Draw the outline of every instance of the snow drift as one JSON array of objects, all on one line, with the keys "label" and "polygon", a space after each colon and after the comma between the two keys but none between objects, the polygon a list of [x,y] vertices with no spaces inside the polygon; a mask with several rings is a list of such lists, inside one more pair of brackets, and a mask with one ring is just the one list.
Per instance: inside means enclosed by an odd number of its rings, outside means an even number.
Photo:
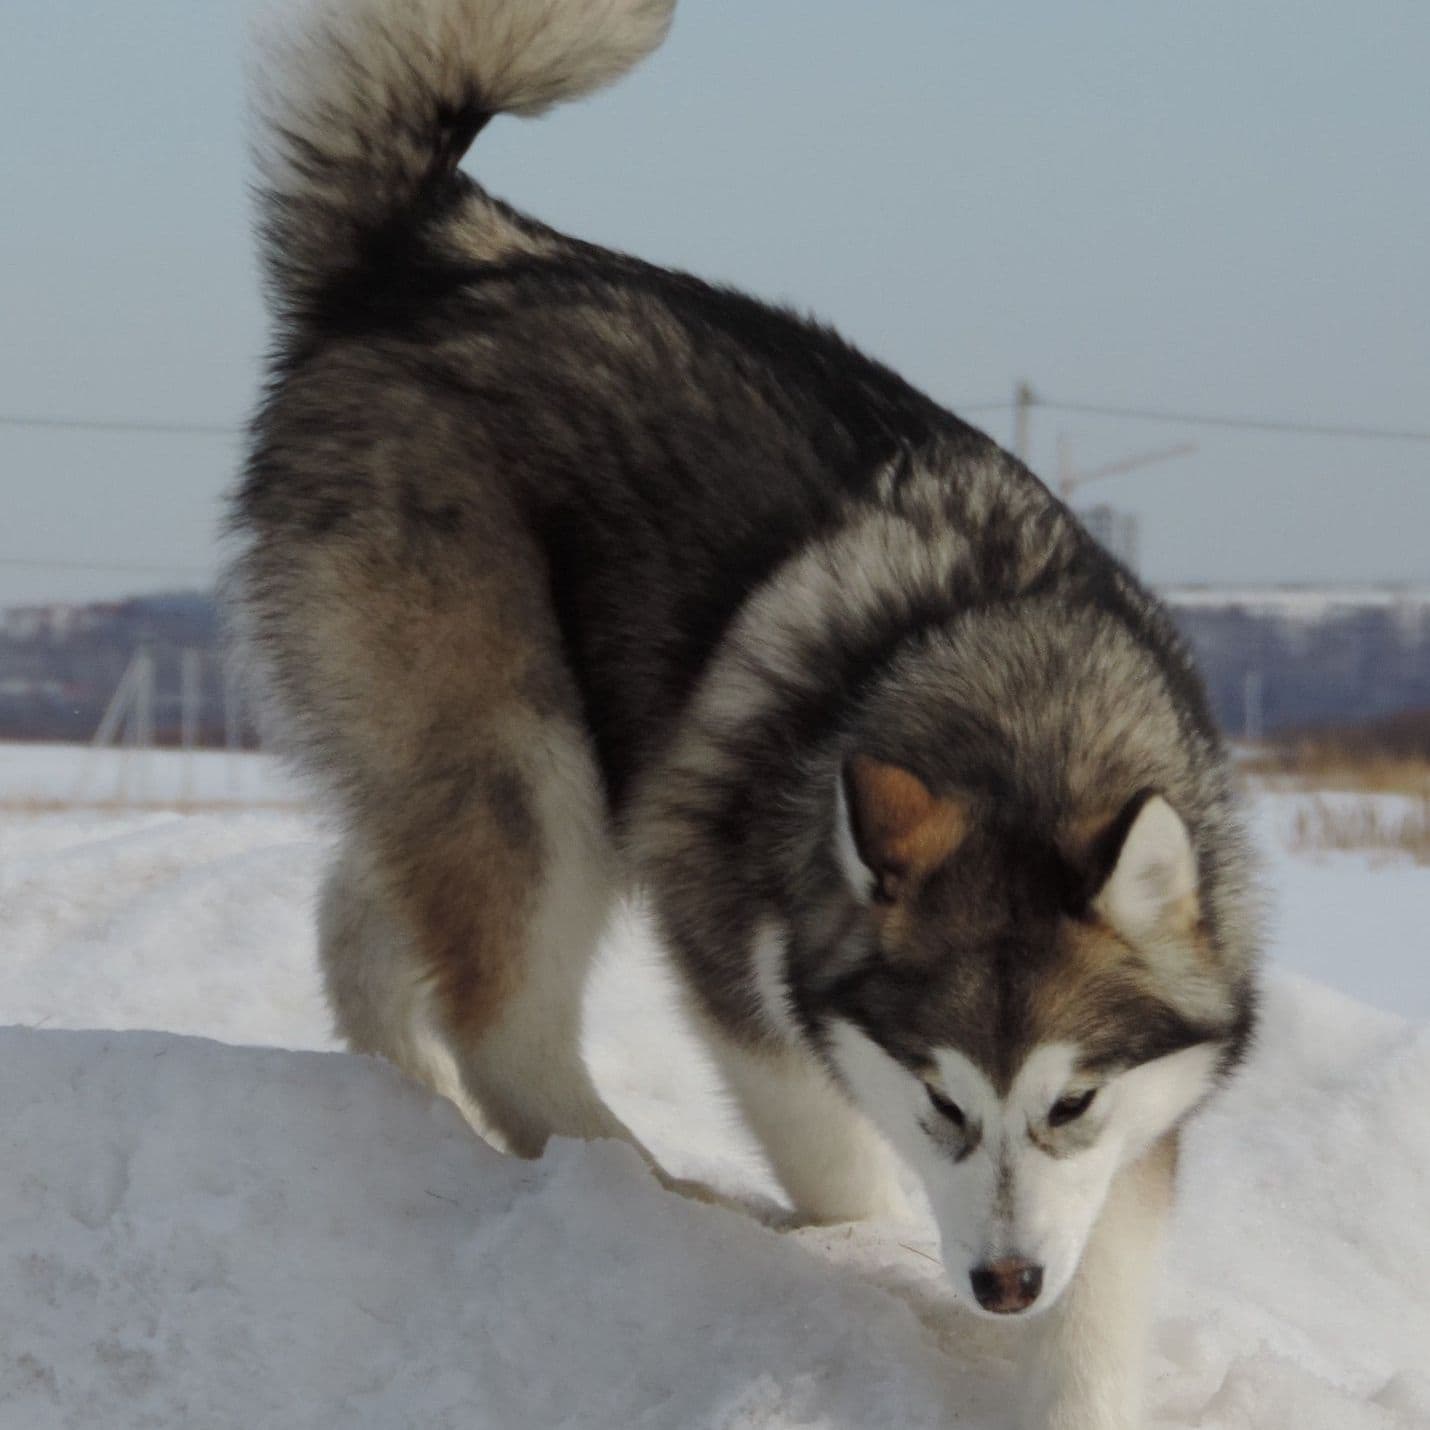
[{"label": "snow drift", "polygon": [[[309,909],[323,842],[303,817],[273,812],[192,816],[11,815],[0,820],[0,1021],[46,1024],[0,1030],[0,1429],[278,1426],[490,1430],[809,1430],[813,1427],[1005,1427],[1014,1388],[1005,1329],[967,1320],[944,1287],[928,1222],[789,1231],[663,1192],[624,1147],[559,1143],[537,1164],[510,1162],[477,1141],[454,1112],[378,1063],[335,1052],[232,1046],[174,1033],[207,1033],[234,1042],[329,1048],[313,967]],[[1270,982],[1263,1033],[1249,1068],[1191,1134],[1154,1335],[1152,1425],[1221,1430],[1421,1430],[1430,1425],[1430,1216],[1430,1028],[1281,975]],[[756,1210],[768,1210],[773,1188],[686,1037],[637,918],[619,925],[595,992],[589,1043],[598,1081],[675,1172],[703,1177]],[[1338,898],[1378,905],[1384,871],[1341,861]],[[1398,958],[1419,961],[1424,920],[1405,917]]]}]

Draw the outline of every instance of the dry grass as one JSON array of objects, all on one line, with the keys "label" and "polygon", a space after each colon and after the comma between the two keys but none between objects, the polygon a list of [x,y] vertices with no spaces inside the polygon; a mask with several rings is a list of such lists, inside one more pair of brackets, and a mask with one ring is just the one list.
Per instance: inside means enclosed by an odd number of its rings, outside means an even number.
[{"label": "dry grass", "polygon": [[1300,852],[1361,851],[1392,857],[1408,855],[1420,864],[1430,864],[1430,792],[1418,800],[1388,801],[1367,796],[1334,799],[1322,794],[1309,795],[1297,806],[1289,834],[1290,847]]},{"label": "dry grass", "polygon": [[203,813],[265,811],[300,811],[310,807],[300,801],[292,800],[128,800],[116,798],[79,799],[20,796],[0,799],[0,812],[33,815],[81,811],[89,813],[119,814],[165,812],[190,814]]},{"label": "dry grass", "polygon": [[1332,737],[1289,741],[1257,750],[1241,764],[1244,771],[1267,789],[1299,796],[1288,835],[1291,847],[1299,851],[1363,851],[1388,857],[1408,857],[1430,865],[1430,759],[1418,751],[1385,748],[1376,742]]},{"label": "dry grass", "polygon": [[1369,794],[1399,794],[1414,797],[1430,794],[1430,760],[1382,754],[1359,755],[1332,746],[1302,745],[1293,748],[1266,746],[1247,755],[1240,765],[1243,771],[1271,787],[1286,790],[1330,790]]},{"label": "dry grass", "polygon": [[1410,710],[1353,725],[1329,726],[1280,734],[1253,752],[1245,764],[1248,772],[1300,783],[1302,787],[1313,787],[1417,795],[1430,790],[1430,710]]}]

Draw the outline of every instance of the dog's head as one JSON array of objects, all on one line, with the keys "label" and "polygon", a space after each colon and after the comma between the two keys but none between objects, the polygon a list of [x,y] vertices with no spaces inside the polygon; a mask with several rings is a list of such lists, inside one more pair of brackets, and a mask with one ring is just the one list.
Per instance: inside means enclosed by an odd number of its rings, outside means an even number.
[{"label": "dog's head", "polygon": [[1155,789],[1040,833],[987,794],[932,789],[901,765],[857,754],[847,761],[836,799],[835,854],[859,902],[847,960],[806,1011],[830,1065],[858,1105],[922,1177],[940,1228],[945,1263],[954,1285],[973,1308],[994,1313],[1036,1311],[1054,1303],[1074,1274],[1116,1172],[1167,1134],[1212,1088],[1246,1013],[1207,936],[1194,844],[1182,816]]}]

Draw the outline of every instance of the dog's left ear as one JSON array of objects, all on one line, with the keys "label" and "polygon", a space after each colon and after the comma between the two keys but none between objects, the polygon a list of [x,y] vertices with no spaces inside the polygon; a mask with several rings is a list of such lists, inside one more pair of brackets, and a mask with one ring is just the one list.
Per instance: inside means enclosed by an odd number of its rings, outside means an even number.
[{"label": "dog's left ear", "polygon": [[1161,929],[1190,926],[1198,916],[1198,874],[1196,857],[1187,827],[1166,799],[1154,793],[1138,796],[1106,831],[1099,861],[1107,874],[1091,905],[1114,929],[1135,940]]},{"label": "dog's left ear", "polygon": [[936,796],[911,770],[857,753],[844,766],[837,796],[836,825],[836,853],[852,888],[866,901],[889,904],[912,889],[957,849],[969,830],[968,806],[956,798]]}]

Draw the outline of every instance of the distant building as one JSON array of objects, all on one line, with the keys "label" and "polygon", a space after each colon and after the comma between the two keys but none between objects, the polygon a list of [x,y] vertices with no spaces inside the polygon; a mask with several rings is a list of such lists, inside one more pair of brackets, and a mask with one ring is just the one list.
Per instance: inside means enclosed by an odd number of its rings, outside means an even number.
[{"label": "distant building", "polygon": [[1173,617],[1193,648],[1222,726],[1238,734],[1306,728],[1320,724],[1351,724],[1413,710],[1430,710],[1430,586],[1402,584],[1346,586],[1177,586],[1161,590]]},{"label": "distant building", "polygon": [[145,648],[153,653],[156,675],[154,714],[156,733],[161,740],[177,740],[180,732],[183,652],[200,652],[205,672],[200,684],[199,735],[209,743],[223,743],[227,729],[218,615],[213,596],[199,592],[169,592],[117,601],[25,605],[0,612],[0,738],[86,740],[93,736],[137,649]]},{"label": "distant building", "polygon": [[1080,519],[1089,532],[1100,545],[1133,572],[1137,572],[1139,557],[1139,525],[1137,517],[1104,504],[1100,504],[1078,513]]},{"label": "distant building", "polygon": [[0,630],[6,638],[18,642],[42,640],[61,642],[91,631],[116,618],[121,608],[118,603],[50,603],[7,608],[0,615]]},{"label": "distant building", "polygon": [[3,632],[9,639],[20,641],[34,640],[50,635],[58,628],[62,628],[65,616],[75,608],[58,605],[12,607],[3,612]]},{"label": "distant building", "polygon": [[31,699],[62,700],[71,694],[71,687],[58,680],[0,676],[0,700],[9,699],[16,700]]}]

